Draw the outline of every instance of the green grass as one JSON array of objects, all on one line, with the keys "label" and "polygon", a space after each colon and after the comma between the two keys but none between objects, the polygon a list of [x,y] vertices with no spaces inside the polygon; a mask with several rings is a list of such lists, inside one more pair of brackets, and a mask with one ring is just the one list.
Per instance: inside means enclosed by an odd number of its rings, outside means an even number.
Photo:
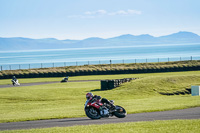
[{"label": "green grass", "polygon": [[[85,100],[85,94],[90,91],[96,94],[106,98],[115,100],[115,103],[122,106],[126,109],[128,113],[149,112],[154,111],[160,111],[186,108],[200,106],[200,96],[183,95],[179,95],[169,96],[161,95],[160,92],[174,93],[178,91],[183,92],[186,88],[190,88],[192,84],[193,85],[200,85],[200,71],[196,71],[194,72],[161,73],[147,74],[125,75],[117,75],[95,76],[87,76],[71,77],[71,80],[95,79],[118,78],[123,78],[127,76],[134,77],[139,77],[141,78],[129,83],[125,83],[116,89],[104,91],[100,91],[100,82],[77,82],[59,83],[42,85],[34,86],[14,87],[8,88],[0,88],[0,122],[9,122],[20,121],[33,120],[48,119],[59,118],[80,117],[84,117],[85,115],[83,107]],[[35,81],[32,79],[28,79],[26,80]]]},{"label": "green grass", "polygon": [[142,122],[137,122],[121,123],[113,124],[93,125],[82,126],[62,127],[47,128],[39,129],[22,130],[4,131],[0,131],[0,132],[5,133],[28,133],[26,132],[33,133],[80,133],[94,133],[92,132],[101,133],[117,133],[115,132],[124,133],[161,133],[159,132],[166,133],[179,133],[177,132],[186,133],[198,133],[199,131],[200,125],[200,121],[199,119],[195,120],[175,120],[167,121],[169,120],[164,121],[160,121]]}]

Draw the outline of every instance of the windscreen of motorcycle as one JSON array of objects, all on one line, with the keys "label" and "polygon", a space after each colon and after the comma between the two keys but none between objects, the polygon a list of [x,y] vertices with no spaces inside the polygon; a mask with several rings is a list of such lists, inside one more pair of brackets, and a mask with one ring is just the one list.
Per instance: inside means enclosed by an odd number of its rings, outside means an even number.
[{"label": "windscreen of motorcycle", "polygon": [[89,101],[89,100],[90,99],[86,100],[84,107],[86,107]]}]

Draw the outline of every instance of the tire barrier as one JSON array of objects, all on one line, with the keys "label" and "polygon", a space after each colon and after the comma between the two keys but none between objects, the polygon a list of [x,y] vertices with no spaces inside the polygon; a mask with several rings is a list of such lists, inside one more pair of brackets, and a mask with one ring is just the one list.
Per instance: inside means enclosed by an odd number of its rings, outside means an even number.
[{"label": "tire barrier", "polygon": [[138,78],[123,78],[125,79],[121,79],[109,80],[101,80],[101,90],[108,90],[113,89],[117,87],[121,84],[127,82],[131,82],[129,81],[134,80]]}]

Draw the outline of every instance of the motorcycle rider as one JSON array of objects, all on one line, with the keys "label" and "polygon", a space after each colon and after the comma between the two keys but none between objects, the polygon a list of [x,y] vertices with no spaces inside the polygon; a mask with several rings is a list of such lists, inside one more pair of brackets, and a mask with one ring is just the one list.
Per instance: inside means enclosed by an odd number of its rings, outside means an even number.
[{"label": "motorcycle rider", "polygon": [[115,106],[108,100],[105,98],[101,98],[101,96],[94,95],[90,92],[89,91],[86,95],[86,99],[91,101],[91,103],[98,101],[100,102],[100,101],[104,104],[105,103],[110,105],[111,107],[111,109],[109,110],[114,111],[115,110]]},{"label": "motorcycle rider", "polygon": [[68,82],[69,76],[65,76],[67,77],[63,78],[61,82]]},{"label": "motorcycle rider", "polygon": [[[12,81],[13,87],[17,81],[17,80],[15,76],[13,76]],[[13,83],[13,81],[14,81],[14,82]]]}]

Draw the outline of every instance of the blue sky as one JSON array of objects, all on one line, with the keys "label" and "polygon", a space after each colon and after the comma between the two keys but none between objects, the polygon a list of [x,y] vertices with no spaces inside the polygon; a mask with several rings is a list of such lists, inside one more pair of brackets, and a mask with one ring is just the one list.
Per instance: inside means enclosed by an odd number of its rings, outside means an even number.
[{"label": "blue sky", "polygon": [[91,37],[95,37],[108,38],[125,34],[139,35],[142,34],[149,34],[155,36],[160,36],[182,31],[189,31],[200,35],[200,0],[0,0],[0,37],[17,37],[40,38],[73,39],[83,39]]}]

